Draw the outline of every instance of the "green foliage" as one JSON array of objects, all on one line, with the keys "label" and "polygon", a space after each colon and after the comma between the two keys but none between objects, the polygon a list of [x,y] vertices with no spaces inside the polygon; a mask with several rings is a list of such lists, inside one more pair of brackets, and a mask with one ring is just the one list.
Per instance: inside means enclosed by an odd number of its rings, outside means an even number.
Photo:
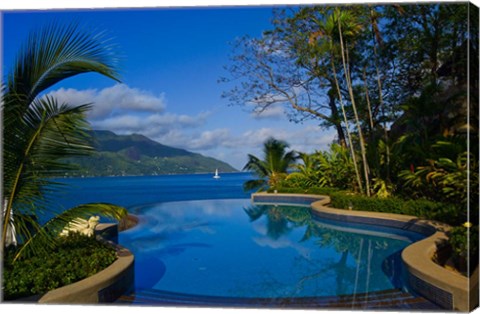
[{"label": "green foliage", "polygon": [[88,155],[93,151],[86,114],[92,105],[86,104],[73,106],[65,103],[60,103],[54,98],[41,95],[45,91],[64,79],[84,73],[93,72],[117,80],[115,64],[116,60],[110,48],[100,36],[80,31],[75,24],[65,27],[55,24],[33,33],[22,47],[2,88],[3,114],[3,182],[1,251],[9,245],[15,245],[14,239],[17,235],[23,245],[22,250],[17,252],[15,260],[22,254],[37,254],[53,247],[56,234],[51,231],[60,229],[69,221],[78,216],[80,210],[96,208],[114,217],[119,217],[126,212],[123,208],[104,204],[97,207],[89,205],[68,210],[62,215],[62,219],[54,219],[42,227],[35,219],[42,213],[50,212],[55,206],[44,197],[45,193],[61,187],[49,179],[72,169],[72,165],[65,162],[66,158]]},{"label": "green foliage", "polygon": [[430,201],[424,199],[410,200],[406,200],[394,197],[384,198],[367,197],[362,195],[358,195],[345,192],[335,192],[330,194],[332,207],[344,209],[349,209],[365,211],[382,212],[410,215],[416,216],[420,218],[440,221],[449,224],[459,224],[463,222],[462,218],[458,216],[458,208],[454,205]]},{"label": "green foliage", "polygon": [[116,253],[114,249],[99,242],[93,238],[81,235],[77,233],[73,233],[67,237],[61,238],[58,246],[54,249],[28,259],[22,260],[14,263],[13,260],[17,253],[13,248],[9,248],[5,253],[3,273],[3,289],[5,301],[45,293],[49,291],[78,281],[93,275],[112,264],[116,259]]},{"label": "green foliage", "polygon": [[[428,160],[428,164],[424,166],[419,166],[412,172],[407,170],[400,172],[399,177],[404,180],[405,185],[412,197],[425,197],[435,201],[442,201],[457,205],[464,209],[462,214],[466,215],[467,204],[469,200],[468,195],[472,199],[478,199],[478,180],[478,164],[474,154],[471,154],[465,151],[457,153],[453,149],[448,152],[443,152],[437,155],[444,156],[448,155],[453,157],[449,158],[443,157]],[[437,142],[436,146],[440,149],[451,148],[454,144],[450,142]]]},{"label": "green foliage", "polygon": [[372,190],[373,188],[373,196],[380,198],[386,198],[390,196],[391,196],[391,192],[393,188],[391,183],[390,185],[387,181],[386,181],[380,178],[375,178],[371,181],[373,181]]},{"label": "green foliage", "polygon": [[[416,216],[420,218],[429,219],[443,222],[452,225],[458,225],[464,222],[463,218],[458,215],[458,208],[454,205],[431,201],[423,199],[411,200],[407,200],[395,197],[381,198],[369,197],[362,195],[327,187],[313,187],[304,189],[296,187],[281,187],[276,191],[280,193],[299,193],[321,195],[328,195],[331,199],[331,206],[335,208],[356,210],[363,211],[381,212],[392,213]],[[273,192],[271,188],[268,192]]]},{"label": "green foliage", "polygon": [[470,227],[463,226],[459,226],[451,229],[448,233],[448,241],[452,248],[452,256],[457,267],[461,268],[467,266],[459,264],[464,264],[468,261],[470,268],[466,273],[471,274],[471,272],[478,264],[479,250],[478,252],[479,236],[479,230],[478,226]]},{"label": "green foliage", "polygon": [[282,186],[287,187],[306,189],[314,187],[326,187],[340,189],[349,189],[356,190],[356,180],[353,162],[349,154],[348,149],[337,144],[332,144],[329,151],[317,152],[311,155],[305,154],[300,154],[303,164],[295,166],[299,171],[289,174],[284,182],[282,182]]},{"label": "green foliage", "polygon": [[318,152],[314,155],[318,162],[318,168],[321,181],[324,182],[323,186],[334,188],[356,190],[355,180],[356,180],[353,161],[348,151],[348,149],[337,144],[332,144],[330,147],[330,151]]},{"label": "green foliage", "polygon": [[[46,249],[53,249],[58,245],[61,240],[58,236],[66,225],[74,219],[78,217],[88,220],[89,217],[93,215],[99,215],[117,220],[119,221],[128,214],[127,210],[125,208],[115,205],[104,203],[91,203],[89,204],[83,204],[66,210],[61,213],[57,214],[47,222],[35,233],[25,235],[23,232],[18,235],[23,245],[16,251],[15,260],[30,257],[35,254],[45,254]],[[21,214],[17,217],[21,219]]]},{"label": "green foliage", "polygon": [[263,145],[263,160],[257,157],[249,154],[247,163],[242,170],[249,170],[254,172],[258,177],[258,179],[247,181],[244,185],[244,190],[249,190],[257,188],[272,187],[280,186],[281,182],[284,181],[287,176],[287,172],[293,165],[297,157],[296,151],[286,151],[289,146],[288,143],[272,138],[268,138]]},{"label": "green foliage", "polygon": [[297,170],[297,172],[293,172],[287,176],[285,182],[282,183],[283,186],[290,186],[294,187],[307,188],[315,186],[322,186],[322,182],[320,180],[318,172],[318,162],[314,155],[300,153],[299,156],[303,163],[304,164],[297,164],[294,166]]}]

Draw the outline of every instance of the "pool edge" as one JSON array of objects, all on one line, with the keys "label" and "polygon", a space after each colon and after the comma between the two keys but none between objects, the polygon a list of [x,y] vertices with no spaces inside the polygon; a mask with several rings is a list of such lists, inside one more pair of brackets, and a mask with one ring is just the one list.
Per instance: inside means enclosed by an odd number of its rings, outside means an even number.
[{"label": "pool edge", "polygon": [[330,203],[330,197],[325,195],[277,193],[269,193],[261,192],[251,194],[251,202],[256,203],[295,203],[295,199],[311,200],[310,205],[315,214],[325,218],[368,224],[379,224],[390,227],[409,230],[424,234],[426,238],[413,243],[405,248],[402,253],[402,261],[406,268],[409,286],[418,294],[448,310],[455,310],[466,312],[473,310],[478,305],[478,266],[470,278],[465,277],[448,270],[435,263],[432,258],[437,248],[437,243],[446,239],[446,233],[451,226],[428,220],[422,220],[414,216],[373,212],[338,209],[325,206]]}]

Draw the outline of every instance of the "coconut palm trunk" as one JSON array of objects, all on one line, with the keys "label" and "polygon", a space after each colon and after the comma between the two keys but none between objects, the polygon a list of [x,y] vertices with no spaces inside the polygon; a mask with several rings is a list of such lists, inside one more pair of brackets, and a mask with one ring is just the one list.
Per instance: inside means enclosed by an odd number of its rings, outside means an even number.
[{"label": "coconut palm trunk", "polygon": [[347,136],[349,144],[349,147],[353,162],[358,186],[361,193],[363,193],[363,186],[359,170],[353,145],[352,138],[350,133],[348,120],[346,114],[345,107],[343,101],[339,84],[337,77],[337,73],[333,53],[331,55],[331,65],[335,83],[338,96],[343,116],[344,121],[346,128]]},{"label": "coconut palm trunk", "polygon": [[366,192],[367,196],[370,196],[369,173],[368,175],[369,170],[366,155],[365,143],[363,134],[356,106],[354,97],[353,90],[350,73],[348,69],[349,65],[345,55],[345,47],[344,45],[340,17],[337,21],[339,35],[342,60],[346,82],[349,93],[352,106],[354,113],[355,120],[357,128],[359,135],[360,145],[363,165],[365,180],[365,184]]},{"label": "coconut palm trunk", "polygon": [[370,100],[368,88],[366,72],[366,70],[364,67],[363,76],[365,92],[365,96],[367,105],[369,120],[370,126],[370,130],[372,133],[374,126],[374,125],[372,113]]}]

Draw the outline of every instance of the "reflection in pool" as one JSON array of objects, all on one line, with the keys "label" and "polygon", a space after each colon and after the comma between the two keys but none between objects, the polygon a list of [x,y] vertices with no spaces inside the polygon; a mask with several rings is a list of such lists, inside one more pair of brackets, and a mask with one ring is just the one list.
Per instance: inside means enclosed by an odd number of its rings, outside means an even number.
[{"label": "reflection in pool", "polygon": [[140,217],[140,224],[133,229],[120,233],[120,244],[130,249],[135,254],[135,287],[136,291],[150,290],[215,297],[277,298],[344,295],[377,291],[401,287],[399,252],[408,244],[419,239],[419,235],[398,230],[340,223],[313,218],[309,207],[299,206],[252,205],[248,199],[234,200],[207,200],[163,203],[137,208],[134,213]]}]

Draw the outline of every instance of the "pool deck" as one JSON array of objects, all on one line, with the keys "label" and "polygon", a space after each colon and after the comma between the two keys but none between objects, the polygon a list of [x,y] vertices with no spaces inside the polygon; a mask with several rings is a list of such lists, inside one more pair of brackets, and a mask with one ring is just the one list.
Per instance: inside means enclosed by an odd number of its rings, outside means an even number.
[{"label": "pool deck", "polygon": [[419,217],[395,214],[339,209],[328,207],[330,200],[329,196],[314,195],[273,193],[253,193],[251,202],[258,203],[304,204],[309,201],[313,212],[316,216],[348,222],[386,226],[424,234],[426,238],[410,245],[403,250],[402,259],[406,269],[408,285],[413,291],[444,309],[467,312],[473,310],[478,303],[478,267],[474,272],[472,276],[468,278],[445,268],[435,263],[432,259],[439,245],[447,240],[446,233],[450,229],[448,225],[432,221],[419,219]]}]

